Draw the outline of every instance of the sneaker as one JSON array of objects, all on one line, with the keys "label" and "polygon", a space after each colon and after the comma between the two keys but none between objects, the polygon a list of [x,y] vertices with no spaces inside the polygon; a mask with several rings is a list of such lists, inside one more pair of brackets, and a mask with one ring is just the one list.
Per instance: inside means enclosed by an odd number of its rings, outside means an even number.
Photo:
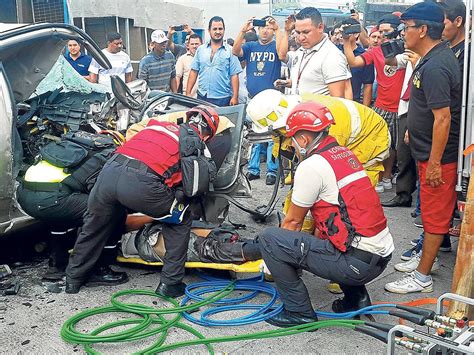
[{"label": "sneaker", "polygon": [[383,182],[378,182],[376,186],[375,187],[375,191],[378,193],[383,193],[384,191],[384,187],[382,183]]},{"label": "sneaker", "polygon": [[246,175],[246,176],[249,181],[260,179],[260,175],[256,175],[249,172]]},{"label": "sneaker", "polygon": [[419,228],[423,228],[423,224],[422,220],[421,215],[420,215],[416,217],[413,222],[414,225]]},{"label": "sneaker", "polygon": [[450,252],[452,249],[450,238],[449,234],[445,235],[444,236],[443,241],[439,249],[440,251],[445,252]]},{"label": "sneaker", "polygon": [[433,282],[431,278],[429,282],[423,282],[417,279],[413,272],[405,276],[401,279],[387,284],[385,286],[385,290],[393,293],[404,294],[415,292],[423,292],[421,293],[433,292]]},{"label": "sneaker", "polygon": [[413,246],[413,247],[404,251],[400,258],[401,260],[406,261],[410,260],[418,253],[417,246]]},{"label": "sneaker", "polygon": [[382,185],[385,190],[389,190],[392,189],[393,186],[392,185],[391,179],[389,179],[383,178],[381,182]]},{"label": "sneaker", "polygon": [[275,185],[276,180],[276,176],[274,175],[267,175],[266,178],[266,185]]},{"label": "sneaker", "polygon": [[392,185],[396,185],[397,181],[397,178],[399,174],[398,172],[394,174],[391,180]]},{"label": "sneaker", "polygon": [[[406,272],[407,273],[412,272],[417,269],[418,266],[421,259],[421,257],[422,253],[420,252],[413,257],[407,261],[402,263],[395,264],[394,266],[395,270],[402,272]],[[440,266],[439,265],[438,258],[436,258],[432,266],[431,271],[432,272],[438,270]]]},{"label": "sneaker", "polygon": [[417,239],[412,239],[410,242],[410,243],[412,246],[416,246],[418,243],[420,238],[415,238]]}]

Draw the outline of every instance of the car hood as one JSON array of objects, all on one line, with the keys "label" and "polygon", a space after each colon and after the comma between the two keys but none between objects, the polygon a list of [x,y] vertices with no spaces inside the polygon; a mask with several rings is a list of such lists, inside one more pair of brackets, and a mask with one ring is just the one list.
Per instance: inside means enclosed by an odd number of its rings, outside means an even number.
[{"label": "car hood", "polygon": [[0,27],[0,61],[4,68],[13,91],[16,102],[26,100],[34,92],[38,84],[43,80],[57,60],[59,56],[66,46],[68,40],[74,39],[81,43],[88,53],[103,67],[109,69],[111,66],[108,60],[94,41],[84,32],[74,26],[63,24],[37,24],[11,28]]}]

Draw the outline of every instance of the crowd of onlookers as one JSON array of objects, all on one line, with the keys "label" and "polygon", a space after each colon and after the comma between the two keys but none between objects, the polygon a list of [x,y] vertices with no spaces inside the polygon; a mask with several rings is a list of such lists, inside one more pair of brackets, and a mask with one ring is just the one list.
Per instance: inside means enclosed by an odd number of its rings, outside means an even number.
[{"label": "crowd of onlookers", "polygon": [[[395,188],[396,196],[382,203],[384,207],[412,206],[412,195],[416,192],[416,208],[412,213],[416,225],[424,228],[424,232],[402,256],[404,262],[395,266],[397,270],[411,273],[405,279],[386,285],[389,292],[427,291],[432,283],[429,273],[437,267],[437,250],[451,251],[449,234],[454,234],[456,168],[460,118],[465,25],[469,24],[464,3],[460,0],[446,0],[440,3],[424,1],[425,9],[385,15],[375,24],[366,28],[361,26],[359,14],[354,11],[344,20],[326,29],[318,9],[308,7],[286,19],[282,27],[271,15],[257,21],[253,18],[245,21],[239,33],[227,37],[224,18],[213,16],[208,23],[208,39],[205,43],[189,26],[170,27],[167,32],[156,30],[152,33],[148,53],[140,60],[138,73],[134,74],[129,56],[123,51],[122,36],[118,33],[107,34],[107,47],[102,51],[113,66],[108,71],[82,52],[76,41],[69,41],[66,58],[77,71],[89,81],[110,85],[110,74],[120,75],[126,83],[136,78],[145,80],[150,89],[181,93],[221,106],[245,103],[263,90],[275,88],[287,94],[299,95],[305,93],[328,95],[353,100],[373,108],[387,123],[391,138],[390,154],[384,162],[384,170],[376,187],[378,193]],[[249,181],[260,178],[260,155],[266,156],[266,185],[275,184],[278,165],[271,155],[272,143],[253,147],[247,175]],[[173,36],[177,29],[186,32],[184,46],[173,43]]]}]

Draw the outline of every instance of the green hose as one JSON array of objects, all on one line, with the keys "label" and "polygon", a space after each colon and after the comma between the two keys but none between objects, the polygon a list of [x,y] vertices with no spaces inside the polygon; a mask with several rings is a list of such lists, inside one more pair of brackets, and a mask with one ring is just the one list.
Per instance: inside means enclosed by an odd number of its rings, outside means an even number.
[{"label": "green hose", "polygon": [[[205,345],[211,355],[215,353],[211,344],[245,340],[270,338],[291,335],[327,327],[343,327],[354,329],[356,324],[365,323],[358,320],[326,320],[285,328],[234,336],[206,338],[196,330],[188,325],[180,322],[182,312],[189,312],[224,298],[234,291],[234,282],[230,282],[228,286],[201,301],[185,306],[180,306],[176,300],[158,295],[148,290],[126,290],[115,293],[111,300],[112,305],[85,310],[73,316],[64,323],[61,330],[61,336],[67,343],[83,344],[85,351],[89,354],[101,354],[92,348],[92,344],[101,343],[124,342],[132,342],[160,334],[157,339],[151,346],[137,352],[137,354],[153,354],[194,345]],[[83,333],[76,330],[77,323],[89,317],[107,313],[131,313],[140,317],[120,320],[105,324],[88,333]],[[129,304],[118,301],[118,298],[128,295],[141,295],[157,297],[172,304],[170,308],[156,308],[139,304]],[[182,329],[194,335],[197,339],[163,345],[171,327]],[[129,329],[105,335],[99,335],[105,331],[126,325],[134,325]],[[177,314],[170,320],[164,319],[163,314]],[[148,328],[152,325],[160,325],[156,327]]]}]

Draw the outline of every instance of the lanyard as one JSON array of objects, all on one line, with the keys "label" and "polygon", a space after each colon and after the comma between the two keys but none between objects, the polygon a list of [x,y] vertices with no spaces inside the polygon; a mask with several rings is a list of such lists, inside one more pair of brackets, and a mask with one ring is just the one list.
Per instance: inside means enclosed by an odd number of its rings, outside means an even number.
[{"label": "lanyard", "polygon": [[305,60],[306,53],[303,54],[300,64],[298,72],[296,87],[297,89],[299,88],[299,84],[301,77],[302,74],[304,70],[314,54],[318,51],[314,50],[313,50],[309,55],[303,66],[303,64],[304,58]]}]

